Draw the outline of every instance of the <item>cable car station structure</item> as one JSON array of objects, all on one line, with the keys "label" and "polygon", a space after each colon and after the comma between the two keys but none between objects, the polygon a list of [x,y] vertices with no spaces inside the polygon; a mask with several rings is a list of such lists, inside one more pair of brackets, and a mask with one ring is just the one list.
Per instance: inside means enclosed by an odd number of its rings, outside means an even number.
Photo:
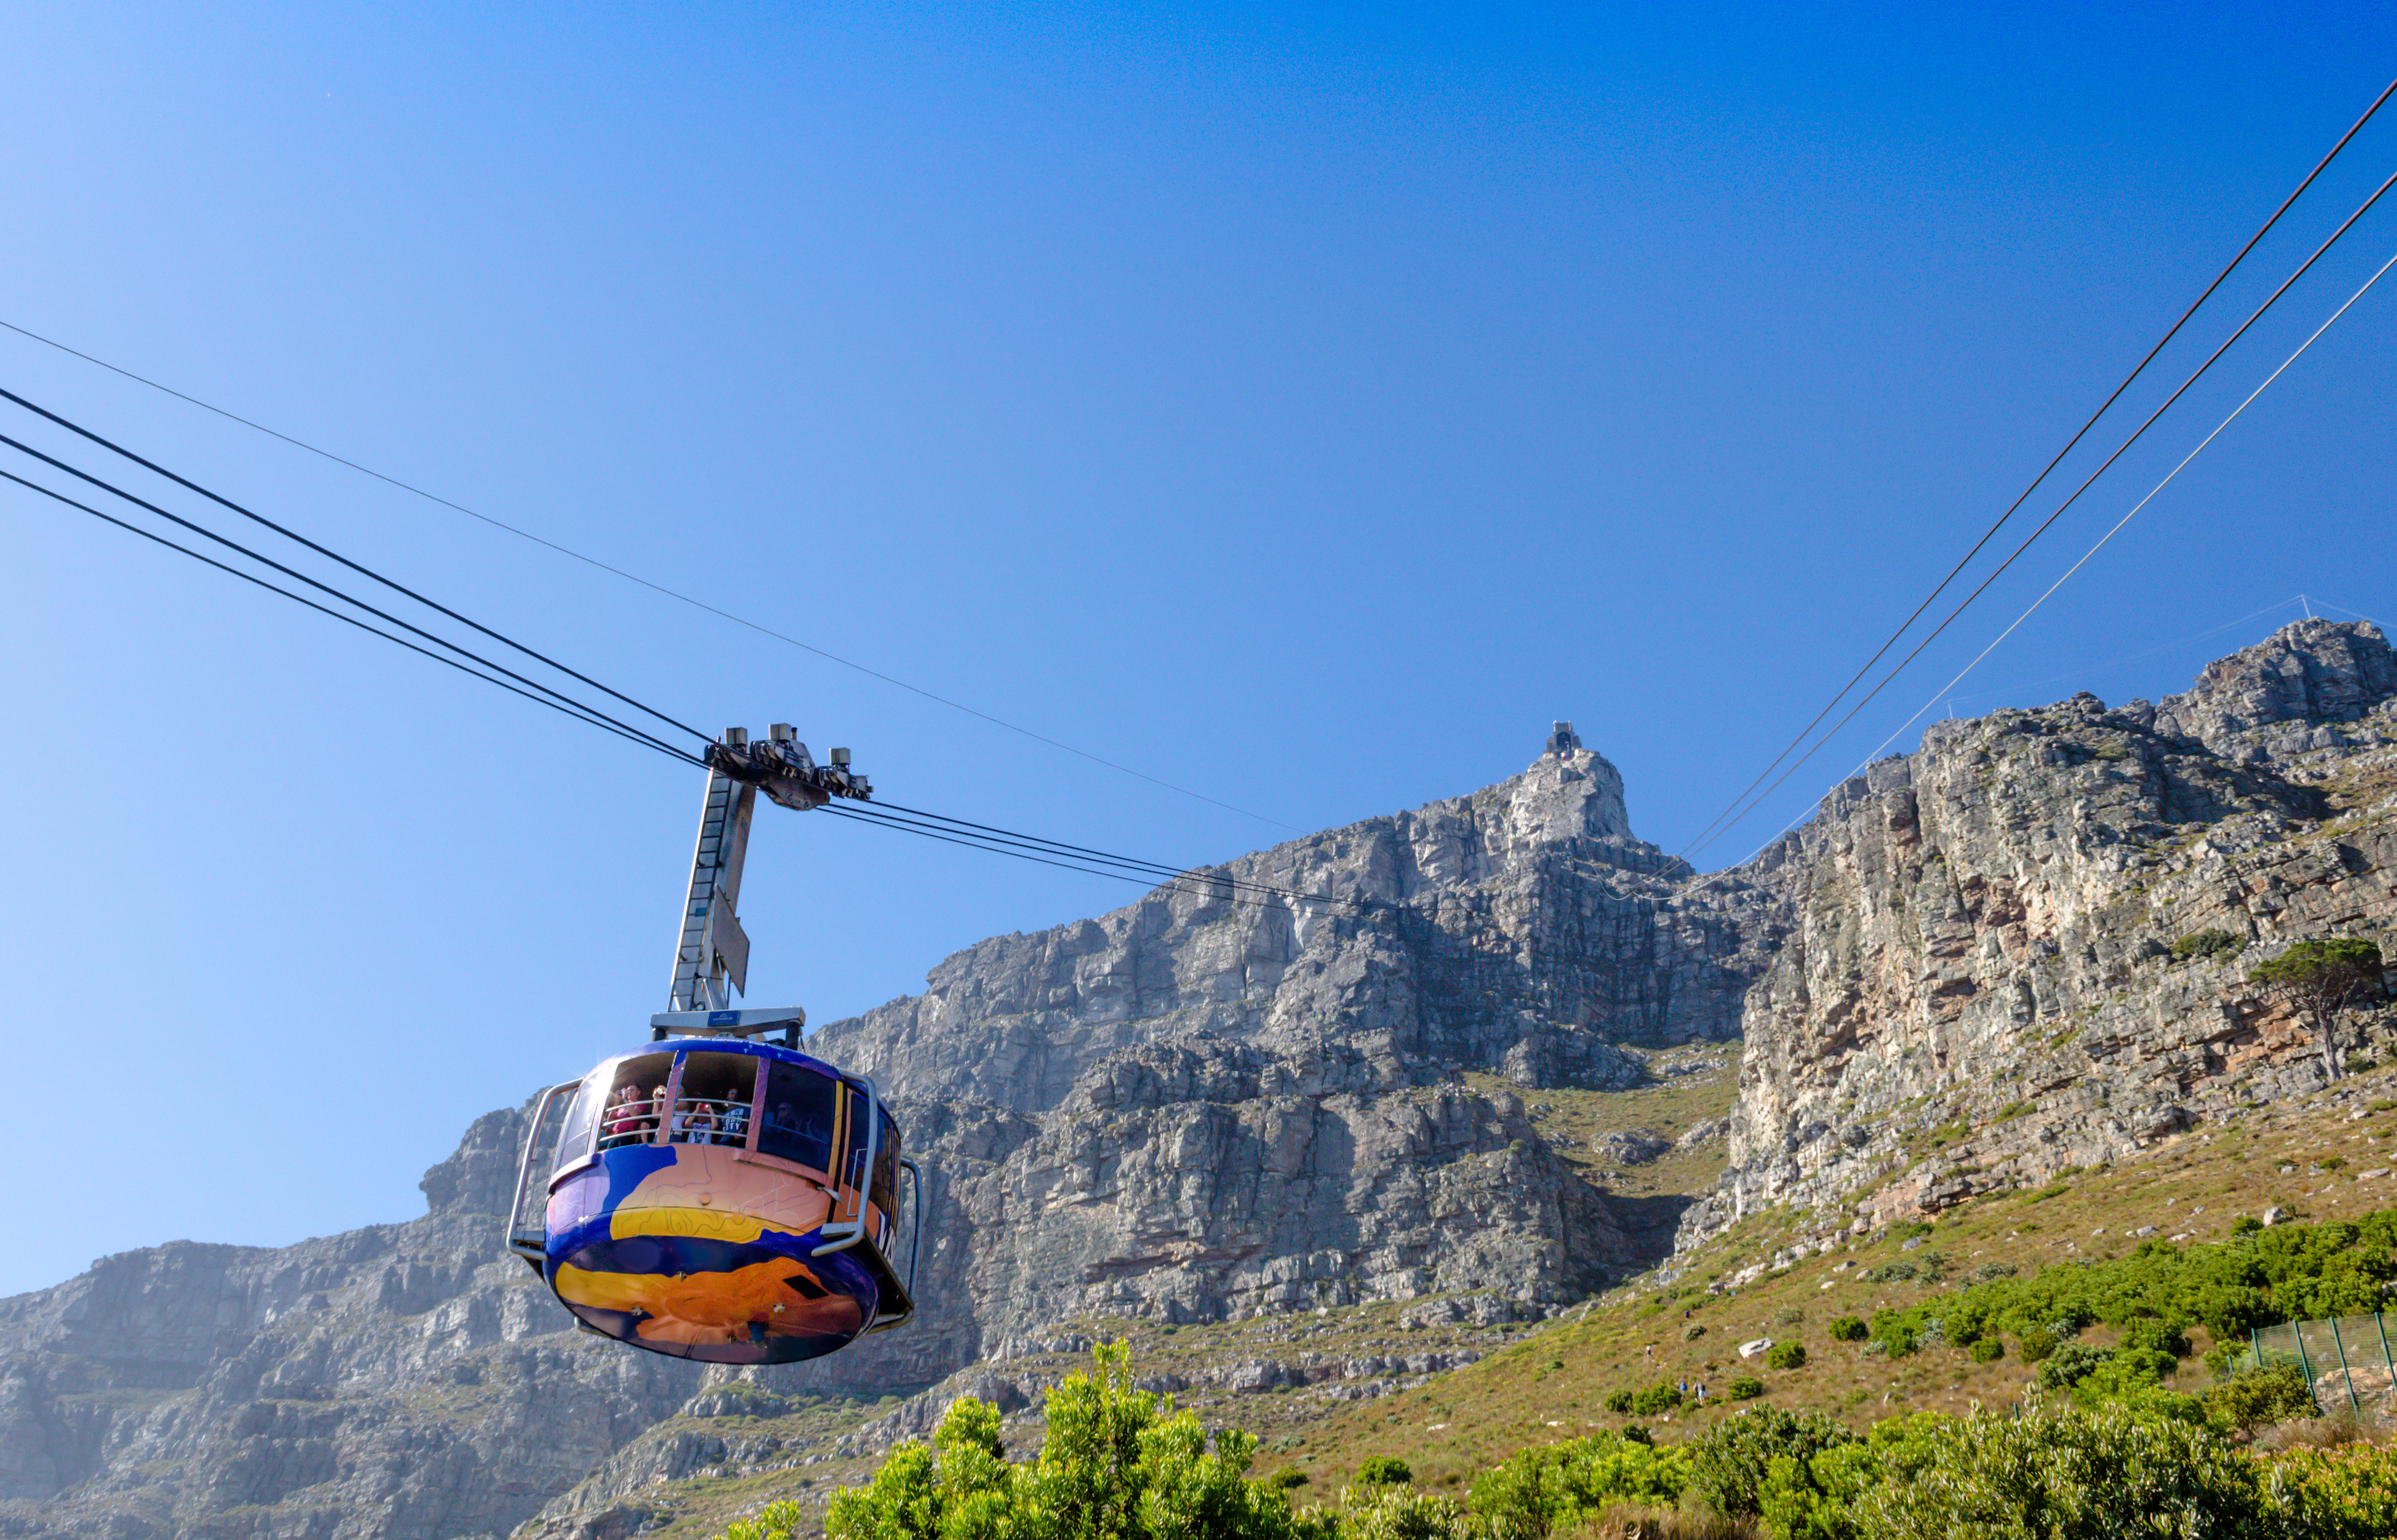
[{"label": "cable car station structure", "polygon": [[[708,748],[707,784],[666,1010],[650,1017],[650,1042],[541,1095],[527,1138],[506,1238],[586,1329],[644,1349],[696,1360],[747,1364],[813,1359],[911,1319],[922,1215],[922,1179],[873,1082],[800,1052],[804,1010],[737,1008],[732,998],[744,990],[750,945],[735,912],[757,794],[797,811],[824,806],[833,797],[870,800],[871,786],[839,749],[819,766],[787,724],[775,724],[763,743],[734,728]],[[907,1280],[893,1266],[902,1174],[909,1183]]]}]

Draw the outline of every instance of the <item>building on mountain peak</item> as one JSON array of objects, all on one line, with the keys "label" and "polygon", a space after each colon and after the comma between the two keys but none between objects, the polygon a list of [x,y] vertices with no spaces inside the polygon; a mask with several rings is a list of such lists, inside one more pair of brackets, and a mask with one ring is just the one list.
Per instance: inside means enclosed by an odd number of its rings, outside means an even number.
[{"label": "building on mountain peak", "polygon": [[1552,724],[1552,732],[1547,740],[1546,750],[1562,759],[1583,749],[1583,745],[1569,721],[1555,721]]}]

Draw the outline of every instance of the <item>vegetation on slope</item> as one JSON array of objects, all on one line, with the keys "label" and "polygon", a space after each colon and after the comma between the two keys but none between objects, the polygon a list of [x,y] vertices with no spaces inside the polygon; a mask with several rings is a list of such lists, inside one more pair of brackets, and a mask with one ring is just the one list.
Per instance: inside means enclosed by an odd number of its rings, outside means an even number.
[{"label": "vegetation on slope", "polygon": [[[1523,1451],[1478,1476],[1465,1500],[1416,1488],[1403,1461],[1373,1460],[1330,1503],[1293,1506],[1287,1482],[1248,1480],[1254,1437],[1230,1428],[1210,1435],[1194,1415],[1132,1386],[1127,1348],[1100,1348],[1095,1374],[1072,1375],[1051,1396],[1048,1440],[1031,1460],[1008,1459],[996,1410],[970,1397],[953,1404],[930,1442],[900,1445],[866,1485],[835,1494],[825,1520],[826,1540],[1550,1540],[1562,1535],[1769,1535],[1774,1540],[2003,1540],[2145,1533],[2288,1540],[2367,1540],[2397,1530],[2397,1453],[2365,1444],[2261,1455],[2238,1447],[2215,1422],[2150,1405],[2035,1408],[2027,1415],[1918,1414],[1881,1420],[1861,1436],[1829,1416],[1761,1408],[1725,1419],[1681,1447],[1656,1445],[1643,1429],[1609,1430]],[[806,1531],[798,1506],[780,1503],[726,1529],[719,1540],[786,1540]]]}]

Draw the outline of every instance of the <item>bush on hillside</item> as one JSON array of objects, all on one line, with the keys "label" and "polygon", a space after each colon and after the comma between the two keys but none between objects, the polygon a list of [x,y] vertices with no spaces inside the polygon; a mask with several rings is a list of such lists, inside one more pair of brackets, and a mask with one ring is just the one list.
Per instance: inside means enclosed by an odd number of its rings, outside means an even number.
[{"label": "bush on hillside", "polygon": [[1803,1366],[1807,1361],[1806,1350],[1802,1344],[1792,1341],[1777,1342],[1766,1351],[1766,1367],[1778,1371],[1793,1370]]},{"label": "bush on hillside", "polygon": [[1656,1448],[1645,1441],[1612,1433],[1527,1449],[1476,1478],[1470,1489],[1469,1509],[1486,1531],[1480,1540],[1547,1540],[1550,1533],[1582,1529],[1608,1504],[1619,1502],[1674,1504],[1687,1485],[1690,1455],[1685,1446]]},{"label": "bush on hillside", "polygon": [[1972,1344],[1969,1355],[1974,1363],[1987,1363],[2002,1358],[2004,1351],[2002,1339],[1995,1337],[1985,1337],[1977,1340]]},{"label": "bush on hillside", "polygon": [[2208,1415],[2226,1429],[2243,1434],[2295,1417],[2314,1415],[2318,1408],[2305,1375],[2297,1365],[2283,1363],[2249,1368],[2206,1389],[2200,1399]]},{"label": "bush on hillside", "polygon": [[2377,1448],[2364,1444],[2350,1444],[2336,1450],[2297,1450],[2272,1461],[2268,1480],[2283,1511],[2285,1533],[2331,1540],[2382,1540],[2397,1532],[2397,1449]]},{"label": "bush on hillside", "polygon": [[2129,1344],[2181,1357],[2189,1351],[2188,1329],[2202,1324],[2218,1341],[2243,1338],[2252,1328],[2283,1321],[2370,1312],[2382,1299],[2382,1285],[2397,1278],[2397,1211],[2382,1211],[2354,1221],[2272,1227],[2221,1243],[2199,1243],[2181,1249],[2149,1239],[2122,1259],[2048,1268],[2029,1276],[1999,1277],[1873,1314],[1868,1330],[1873,1341],[1896,1356],[1942,1339],[1960,1345],[2002,1333],[2015,1335],[2027,1363],[2043,1359],[2042,1347],[2100,1323],[2121,1328]]},{"label": "bush on hillside", "polygon": [[1682,1403],[1682,1394],[1676,1385],[1659,1383],[1636,1391],[1631,1398],[1630,1410],[1635,1414],[1644,1416],[1657,1415],[1676,1409]]},{"label": "bush on hillside", "polygon": [[2077,1342],[2069,1342],[2057,1347],[2040,1365],[2035,1380],[2036,1386],[2042,1390],[2069,1389],[2106,1362],[2110,1356],[2109,1350]]},{"label": "bush on hillside", "polygon": [[[1461,1540],[1472,1528],[1455,1500],[1403,1483],[1362,1487],[1351,1486],[1343,1492],[1336,1513],[1326,1516],[1321,1509],[1311,1509],[1296,1519],[1292,1533],[1307,1540]],[[1087,1531],[1068,1531],[1061,1535],[1011,1536],[1009,1540],[1089,1540]],[[1124,1540],[1199,1540],[1182,1532],[1167,1530]],[[986,1533],[970,1535],[942,1534],[937,1540],[998,1540],[996,1535]],[[883,1537],[887,1540],[936,1540],[933,1535]]]},{"label": "bush on hillside", "polygon": [[1753,1376],[1736,1376],[1729,1382],[1726,1387],[1728,1396],[1734,1401],[1751,1400],[1763,1395],[1765,1387],[1761,1380]]},{"label": "bush on hillside", "polygon": [[1844,1505],[1860,1540],[1952,1540],[1955,1536],[2269,1536],[2283,1533],[2257,1467],[2203,1427],[2143,1414],[2124,1406],[2093,1412],[2034,1413],[2018,1418],[1980,1409],[1963,1417],[1910,1419],[1878,1454],[1883,1468]]},{"label": "bush on hillside", "polygon": [[1403,1460],[1395,1457],[1375,1455],[1361,1461],[1356,1479],[1356,1484],[1359,1486],[1407,1484],[1413,1480],[1411,1467]]},{"label": "bush on hillside", "polygon": [[1601,1402],[1606,1410],[1619,1415],[1631,1414],[1637,1392],[1629,1388],[1619,1388],[1607,1394]]},{"label": "bush on hillside", "polygon": [[1862,1341],[1868,1335],[1868,1329],[1863,1320],[1852,1315],[1837,1317],[1829,1323],[1828,1332],[1833,1340],[1843,1342]]},{"label": "bush on hillside", "polygon": [[2203,960],[2236,952],[2245,947],[2245,939],[2230,932],[2217,928],[2210,928],[2178,937],[2171,949],[2173,957],[2177,961],[2187,961],[2193,958]]},{"label": "bush on hillside", "polygon": [[2158,1350],[2176,1360],[2189,1356],[2192,1349],[2183,1326],[2157,1318],[2134,1320],[2123,1331],[2122,1346]]},{"label": "bush on hillside", "polygon": [[1718,1511],[1733,1515],[1760,1513],[1759,1495],[1774,1460],[1784,1457],[1802,1463],[1827,1448],[1855,1440],[1855,1435],[1834,1418],[1820,1413],[1793,1414],[1771,1407],[1760,1407],[1724,1417],[1690,1443],[1690,1488]]},{"label": "bush on hillside", "polygon": [[[1130,1386],[1129,1348],[1121,1342],[1097,1348],[1094,1374],[1070,1375],[1048,1398],[1046,1440],[1038,1459],[1022,1465],[1006,1460],[997,1409],[970,1396],[950,1406],[928,1446],[911,1440],[895,1448],[868,1485],[834,1494],[825,1517],[826,1540],[965,1540],[1004,1534],[1025,1540],[1142,1540],[1171,1535],[1182,1540],[1332,1540],[1329,1520],[1294,1515],[1283,1495],[1246,1480],[1255,1438],[1234,1428],[1220,1430],[1212,1441],[1194,1416]],[[1382,1540],[1410,1540],[1396,1529]]]},{"label": "bush on hillside", "polygon": [[784,1499],[767,1504],[754,1518],[731,1523],[723,1533],[719,1540],[788,1540],[806,1532],[806,1516],[798,1504]]}]

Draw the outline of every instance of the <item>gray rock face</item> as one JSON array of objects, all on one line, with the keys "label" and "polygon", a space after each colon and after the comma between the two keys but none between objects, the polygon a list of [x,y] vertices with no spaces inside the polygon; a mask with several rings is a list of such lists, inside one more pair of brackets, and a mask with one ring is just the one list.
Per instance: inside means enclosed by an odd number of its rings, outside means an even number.
[{"label": "gray rock face", "polygon": [[[1748,879],[1788,881],[1795,926],[1748,999],[1740,1099],[1721,1191],[1685,1219],[1685,1241],[1746,1213],[1785,1201],[1821,1209],[1827,1225],[1865,1228],[2126,1152],[2208,1116],[2318,1085],[2329,1071],[2299,1026],[2243,982],[2248,967],[2295,940],[2331,934],[2382,936],[2396,915],[2397,658],[2372,627],[2305,621],[2208,670],[2188,695],[2111,710],[2087,695],[2056,707],[1938,725],[1913,757],[1888,760],[1832,795],[1816,819],[1760,856]],[[2176,939],[2221,930],[2236,950],[2176,959]],[[2380,1012],[2361,1011],[2350,1025],[2350,1043],[2389,1029]]]},{"label": "gray rock face", "polygon": [[[1629,1071],[1608,1043],[1732,1037],[1742,994],[1761,963],[1764,896],[1735,882],[1692,885],[1687,869],[1629,835],[1618,772],[1595,752],[1547,754],[1523,775],[1478,793],[1306,838],[1192,874],[1191,883],[1093,921],[985,941],[934,968],[926,992],[824,1028],[812,1041],[837,1061],[870,1072],[899,1099],[971,1099],[1035,1114],[1063,1104],[1085,1071],[1112,1052],[1197,1032],[1271,1042],[1292,1035],[1386,1045],[1388,1052],[1498,1072],[1524,1085],[1617,1083]],[[1311,896],[1313,902],[1264,897],[1263,889]]]}]

